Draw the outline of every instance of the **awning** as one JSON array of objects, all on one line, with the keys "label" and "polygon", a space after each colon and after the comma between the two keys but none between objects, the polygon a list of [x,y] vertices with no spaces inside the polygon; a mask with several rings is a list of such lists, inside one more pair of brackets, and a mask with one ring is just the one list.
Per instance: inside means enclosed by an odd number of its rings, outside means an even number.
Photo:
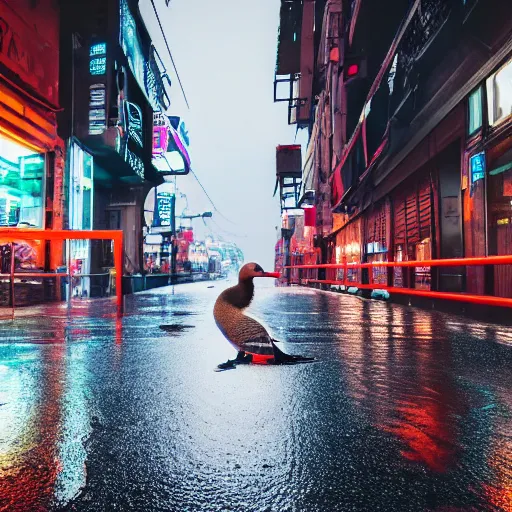
[{"label": "awning", "polygon": [[78,145],[86,152],[93,156],[99,172],[94,175],[98,174],[99,181],[103,181],[105,184],[119,182],[125,183],[140,184],[146,180],[157,185],[163,182],[163,178],[154,167],[149,159],[144,159],[140,156],[129,150],[126,159],[113,147],[104,141],[99,142],[97,137],[90,137],[84,142],[74,138],[74,142]]},{"label": "awning", "polygon": [[509,170],[512,169],[512,149],[510,149],[498,158],[496,160],[493,164],[493,168],[489,172],[490,175],[495,175],[500,174]]}]

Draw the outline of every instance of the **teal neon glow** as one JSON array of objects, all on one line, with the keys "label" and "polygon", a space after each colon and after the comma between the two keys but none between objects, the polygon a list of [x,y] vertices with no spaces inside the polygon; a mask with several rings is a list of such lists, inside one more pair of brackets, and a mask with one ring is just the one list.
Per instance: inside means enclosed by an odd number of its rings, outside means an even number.
[{"label": "teal neon glow", "polygon": [[106,43],[97,43],[99,44],[95,44],[90,47],[90,55],[91,57],[101,55],[105,55],[106,53]]},{"label": "teal neon glow", "polygon": [[91,59],[90,64],[90,74],[93,75],[104,75],[106,72],[106,57],[101,57],[99,58]]}]

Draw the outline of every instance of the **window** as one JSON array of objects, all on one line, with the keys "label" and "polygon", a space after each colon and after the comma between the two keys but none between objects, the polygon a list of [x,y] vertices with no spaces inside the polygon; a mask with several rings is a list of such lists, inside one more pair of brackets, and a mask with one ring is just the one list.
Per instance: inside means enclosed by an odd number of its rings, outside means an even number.
[{"label": "window", "polygon": [[489,124],[493,126],[510,115],[512,114],[512,59],[495,73],[488,78],[486,82],[488,105],[488,110]]},{"label": "window", "polygon": [[473,135],[481,128],[482,124],[482,87],[480,86],[469,96],[468,103],[468,135]]}]

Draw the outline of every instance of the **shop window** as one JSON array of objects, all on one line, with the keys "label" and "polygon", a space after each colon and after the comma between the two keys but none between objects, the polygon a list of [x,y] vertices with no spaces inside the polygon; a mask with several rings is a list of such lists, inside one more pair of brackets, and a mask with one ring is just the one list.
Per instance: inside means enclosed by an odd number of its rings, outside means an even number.
[{"label": "shop window", "polygon": [[488,106],[488,112],[489,124],[493,126],[512,114],[512,59],[507,64],[487,79],[486,83]]},{"label": "shop window", "polygon": [[468,103],[468,135],[470,136],[476,133],[482,126],[482,87],[480,86],[469,96]]},{"label": "shop window", "polygon": [[[415,268],[415,288],[417,289],[430,290],[431,278],[431,266],[419,266]],[[424,238],[420,243],[416,244],[416,260],[420,261],[431,260],[431,238]]]},{"label": "shop window", "polygon": [[[393,286],[398,287],[404,287],[404,271],[405,267],[393,267]],[[404,261],[404,244],[396,244],[395,247],[394,262],[400,262]]]},{"label": "shop window", "polygon": [[45,169],[45,155],[35,152],[8,138],[0,135],[0,227],[28,227],[43,228],[43,201]]}]

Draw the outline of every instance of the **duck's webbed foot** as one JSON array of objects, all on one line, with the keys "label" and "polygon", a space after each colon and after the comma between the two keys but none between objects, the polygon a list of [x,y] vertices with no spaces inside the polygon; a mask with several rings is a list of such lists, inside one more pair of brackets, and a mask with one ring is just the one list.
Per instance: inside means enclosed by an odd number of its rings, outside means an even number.
[{"label": "duck's webbed foot", "polygon": [[243,351],[239,351],[234,361],[238,364],[249,364],[251,363],[253,358],[251,354],[247,354]]},{"label": "duck's webbed foot", "polygon": [[229,360],[224,363],[219,364],[215,370],[217,372],[233,369],[235,369],[237,364],[250,364],[252,361],[252,355],[241,351],[239,351],[235,359]]}]

